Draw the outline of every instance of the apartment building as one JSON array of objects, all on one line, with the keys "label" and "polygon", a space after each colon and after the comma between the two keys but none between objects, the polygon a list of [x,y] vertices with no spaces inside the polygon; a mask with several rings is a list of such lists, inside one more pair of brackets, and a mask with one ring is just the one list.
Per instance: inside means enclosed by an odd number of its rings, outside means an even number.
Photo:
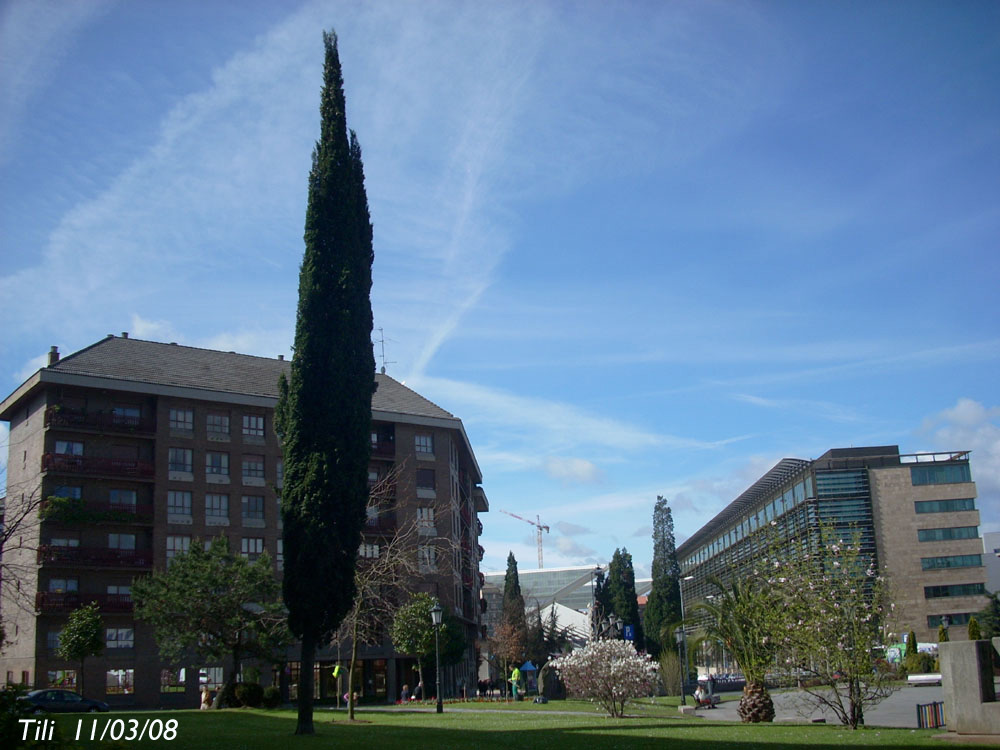
[{"label": "apartment building", "polygon": [[[79,665],[63,662],[54,655],[67,614],[82,603],[98,602],[107,633],[104,654],[85,663],[87,694],[118,706],[196,706],[200,685],[221,683],[221,664],[162,664],[149,628],[132,617],[131,580],[167,565],[172,557],[223,533],[233,550],[253,559],[266,551],[280,576],[283,554],[278,494],[283,482],[283,464],[272,422],[279,377],[291,367],[287,361],[131,339],[125,334],[106,338],[65,358],[53,346],[48,363],[0,403],[0,418],[10,424],[6,506],[8,519],[25,507],[32,509],[4,554],[7,567],[17,573],[4,579],[0,607],[10,644],[0,656],[0,675],[34,687],[79,684]],[[385,374],[373,374],[378,386],[373,398],[371,483],[391,474],[393,481],[380,513],[370,515],[359,554],[378,555],[380,540],[404,525],[420,524],[421,534],[414,550],[419,572],[409,589],[433,594],[464,624],[469,646],[464,662],[446,672],[443,686],[474,679],[481,631],[479,513],[488,511],[482,476],[461,420]],[[362,648],[361,694],[371,700],[393,700],[410,676],[412,661],[385,644]],[[333,696],[343,687],[332,678],[333,666],[351,651],[343,645],[318,653],[317,697]],[[299,658],[294,647],[280,666],[262,665],[262,682],[279,684],[293,696]]]},{"label": "apartment building", "polygon": [[[785,458],[677,548],[682,577],[682,595],[686,609],[713,592],[706,579],[711,575],[726,579],[761,552],[758,530],[768,525],[778,536],[778,543],[817,534],[822,524],[840,529],[848,539],[858,533],[863,548],[889,576],[901,630],[913,629],[920,641],[937,641],[937,629],[946,614],[953,626],[964,626],[985,604],[986,579],[975,489],[968,452],[900,454],[897,445],[829,450],[816,460]],[[965,629],[954,629],[956,636]]]}]

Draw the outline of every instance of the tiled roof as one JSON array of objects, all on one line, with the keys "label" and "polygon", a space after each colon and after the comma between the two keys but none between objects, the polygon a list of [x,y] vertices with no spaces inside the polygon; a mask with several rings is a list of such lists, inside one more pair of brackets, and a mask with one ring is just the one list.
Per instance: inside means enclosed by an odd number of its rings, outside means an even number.
[{"label": "tiled roof", "polygon": [[[279,376],[290,371],[290,361],[119,337],[111,336],[66,357],[47,369],[64,373],[165,386],[172,386],[272,398],[277,398]],[[372,410],[434,418],[457,419],[451,414],[387,375],[375,374],[378,387],[373,397]]]}]

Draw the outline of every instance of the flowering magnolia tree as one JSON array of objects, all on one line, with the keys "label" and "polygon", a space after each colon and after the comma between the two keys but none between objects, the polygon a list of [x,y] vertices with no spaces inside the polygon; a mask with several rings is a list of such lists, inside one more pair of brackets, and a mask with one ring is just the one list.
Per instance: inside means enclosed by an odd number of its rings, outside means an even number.
[{"label": "flowering magnolia tree", "polygon": [[803,690],[813,704],[831,710],[843,724],[855,728],[864,725],[864,709],[888,697],[895,689],[895,676],[883,658],[888,631],[894,626],[894,609],[887,580],[878,571],[871,556],[862,549],[860,535],[846,541],[830,529],[823,529],[820,543],[782,566],[781,575],[772,579],[784,592],[785,663],[802,677]]},{"label": "flowering magnolia tree", "polygon": [[613,717],[622,717],[626,703],[631,699],[651,694],[657,677],[656,665],[649,656],[638,654],[631,642],[614,640],[595,640],[585,647],[553,660],[549,663],[557,672],[571,694],[596,701]]}]

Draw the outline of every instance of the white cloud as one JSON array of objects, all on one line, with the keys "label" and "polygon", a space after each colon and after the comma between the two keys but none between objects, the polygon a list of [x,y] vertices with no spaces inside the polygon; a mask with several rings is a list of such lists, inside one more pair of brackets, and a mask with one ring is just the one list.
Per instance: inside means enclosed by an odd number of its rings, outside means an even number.
[{"label": "white cloud", "polygon": [[592,532],[589,528],[572,523],[561,521],[553,524],[553,528],[565,536],[575,536],[592,534]]},{"label": "white cloud", "polygon": [[551,477],[567,484],[594,483],[601,481],[603,477],[601,470],[593,463],[585,459],[578,458],[554,457],[545,458],[543,463],[546,474]]},{"label": "white cloud", "polygon": [[981,520],[984,527],[991,529],[1000,527],[1000,407],[991,407],[969,398],[960,398],[955,405],[926,419],[920,431],[932,441],[936,450],[971,450],[970,463],[974,480],[976,481]]},{"label": "white cloud", "polygon": [[0,70],[4,71],[0,79],[0,165],[5,162],[17,139],[28,104],[50,83],[57,64],[73,49],[75,39],[91,23],[113,5],[112,0],[89,0],[85,2],[63,2],[59,0],[33,0],[29,2],[10,2],[5,4],[0,14]]},{"label": "white cloud", "polygon": [[18,385],[22,383],[30,377],[41,368],[48,366],[48,352],[37,356],[28,361],[24,365],[14,376],[14,380]]}]

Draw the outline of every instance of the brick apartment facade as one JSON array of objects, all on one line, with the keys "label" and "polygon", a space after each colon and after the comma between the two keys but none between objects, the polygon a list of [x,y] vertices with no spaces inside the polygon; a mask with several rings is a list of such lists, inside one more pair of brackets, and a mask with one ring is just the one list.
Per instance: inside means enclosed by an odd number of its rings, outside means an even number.
[{"label": "brick apartment facade", "polygon": [[[221,680],[220,664],[162,664],[150,629],[132,617],[131,580],[167,565],[169,557],[203,541],[225,533],[233,550],[253,558],[266,550],[280,576],[283,555],[278,497],[284,469],[272,422],[279,376],[290,368],[287,361],[136,340],[124,336],[106,338],[61,360],[54,346],[48,364],[0,403],[0,419],[10,423],[6,515],[13,518],[24,503],[43,502],[20,526],[17,542],[4,551],[6,565],[17,573],[3,581],[0,607],[10,643],[0,657],[0,676],[35,687],[78,684],[78,666],[56,658],[58,634],[69,612],[84,602],[99,602],[106,633],[105,654],[86,661],[86,695],[126,707],[197,706],[199,686]],[[386,375],[378,374],[373,404],[371,481],[397,470],[389,507],[366,526],[361,554],[374,554],[380,537],[419,519],[424,530],[415,550],[421,571],[409,589],[433,594],[464,624],[469,645],[463,663],[443,671],[442,688],[446,695],[475,680],[481,626],[479,513],[489,511],[480,471],[461,420]],[[361,648],[362,668],[359,690],[367,701],[393,701],[405,681],[413,685],[412,661],[385,644]],[[318,652],[317,697],[331,697],[345,688],[332,677],[334,663],[350,654],[349,645]],[[277,684],[293,698],[299,658],[294,647],[280,666],[261,665],[262,684]],[[53,514],[49,497],[68,497],[83,504],[72,514]]]}]

